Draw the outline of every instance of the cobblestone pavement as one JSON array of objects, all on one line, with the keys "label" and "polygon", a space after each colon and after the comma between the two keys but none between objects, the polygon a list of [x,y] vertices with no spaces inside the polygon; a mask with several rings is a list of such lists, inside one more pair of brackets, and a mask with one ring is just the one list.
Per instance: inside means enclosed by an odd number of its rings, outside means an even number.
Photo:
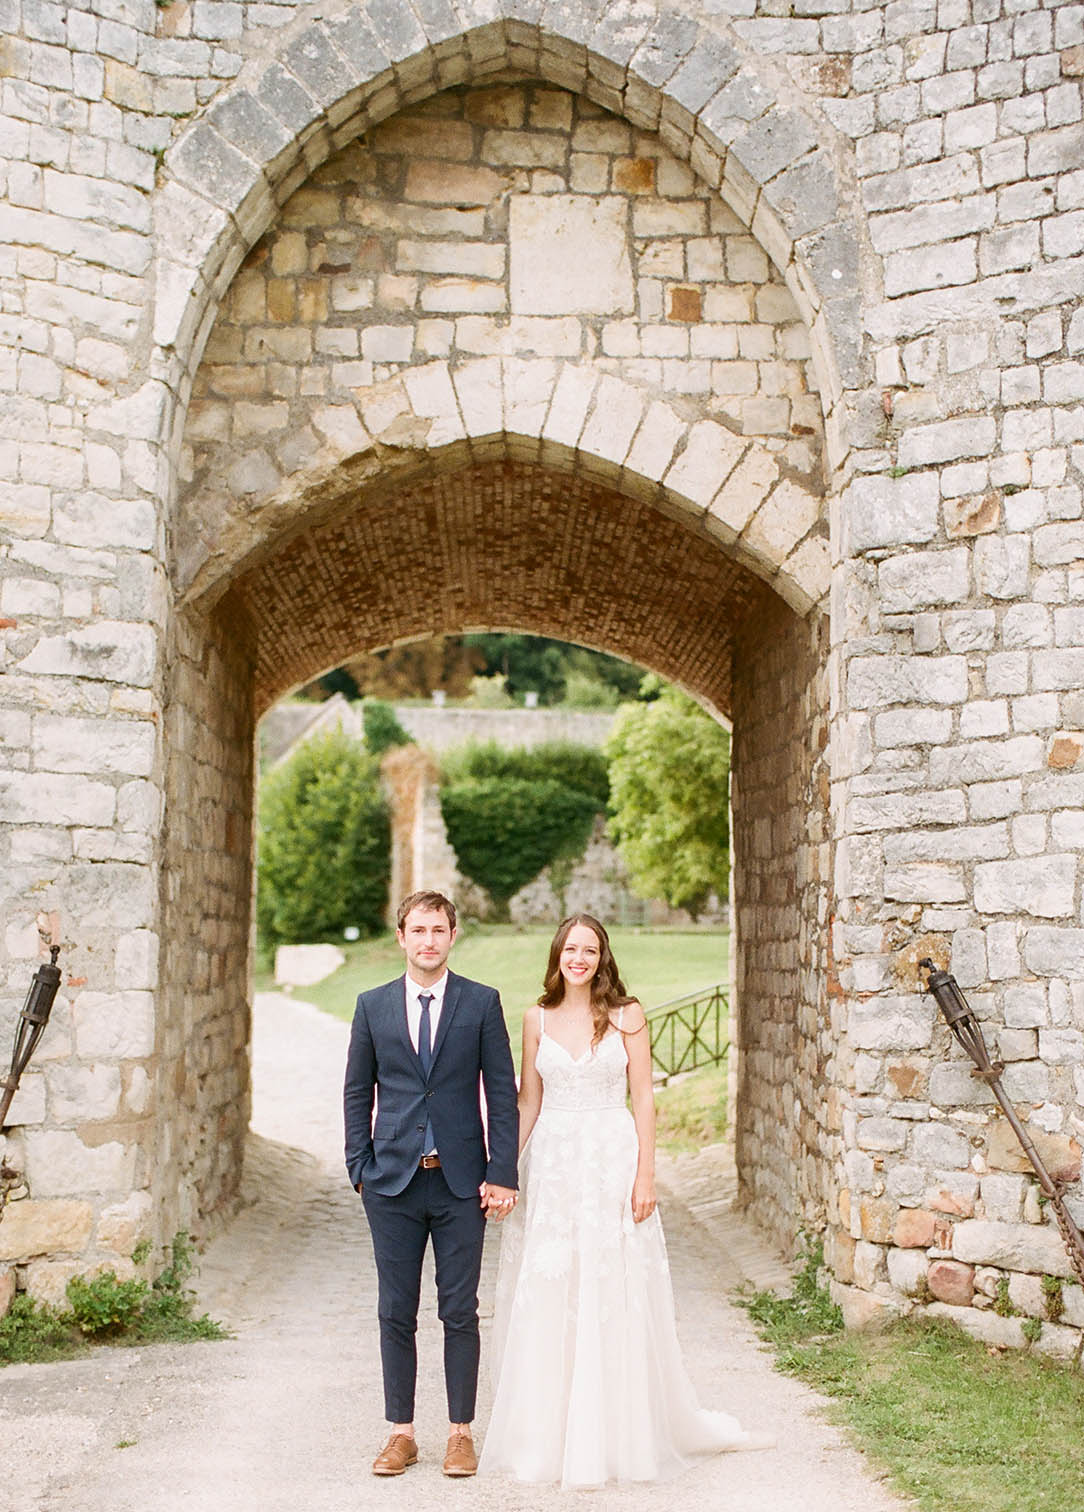
[{"label": "cobblestone pavement", "polygon": [[[11,1367],[0,1375],[5,1469],[0,1482],[1,1512],[346,1512],[413,1507],[442,1498],[478,1512],[542,1512],[584,1504],[630,1512],[694,1504],[736,1512],[901,1512],[906,1504],[883,1487],[861,1456],[822,1417],[814,1393],[773,1371],[744,1316],[724,1298],[745,1277],[758,1286],[785,1284],[788,1273],[761,1239],[730,1211],[734,1174],[718,1149],[661,1163],[660,1188],[687,1364],[704,1402],[731,1411],[750,1427],[778,1435],[777,1449],[706,1459],[673,1483],[576,1493],[491,1480],[447,1482],[440,1473],[445,1427],[439,1336],[431,1277],[426,1286],[420,1332],[419,1466],[397,1481],[373,1479],[368,1466],[383,1431],[375,1314],[375,1278],[361,1207],[344,1181],[338,1101],[348,1028],[305,1004],[270,993],[256,998],[253,1131],[246,1162],[243,1209],[203,1256],[199,1282],[200,1304],[233,1330],[227,1342],[97,1352],[89,1359],[52,1365]],[[483,1281],[483,1312],[487,1318],[498,1246],[490,1242]],[[483,1382],[478,1423],[487,1421],[489,1387]]]}]

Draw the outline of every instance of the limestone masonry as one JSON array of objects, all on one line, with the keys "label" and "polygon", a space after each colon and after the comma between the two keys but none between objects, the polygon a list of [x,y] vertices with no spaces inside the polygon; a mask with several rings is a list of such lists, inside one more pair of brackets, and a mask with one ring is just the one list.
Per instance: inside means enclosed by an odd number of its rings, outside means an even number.
[{"label": "limestone masonry", "polygon": [[436,633],[511,628],[564,637],[635,659],[678,681],[733,725],[736,964],[734,1115],[741,1186],[755,1218],[790,1249],[800,1228],[823,1231],[835,1290],[852,1323],[913,1306],[949,1315],[993,1342],[1023,1343],[1026,1318],[1040,1319],[1039,1350],[1078,1355],[1084,1299],[1013,1137],[938,1019],[916,965],[926,955],[955,973],[1003,1061],[1010,1094],[1083,1221],[1084,998],[1084,5],[1033,0],[330,0],[318,6],[221,0],[0,0],[0,888],[3,894],[0,1054],[47,941],[62,943],[62,992],[1,1144],[0,1307],[16,1285],[55,1300],[72,1274],[106,1264],[130,1272],[135,1243],[208,1232],[235,1204],[248,1102],[248,980],[255,721],[277,697],[354,653]]}]

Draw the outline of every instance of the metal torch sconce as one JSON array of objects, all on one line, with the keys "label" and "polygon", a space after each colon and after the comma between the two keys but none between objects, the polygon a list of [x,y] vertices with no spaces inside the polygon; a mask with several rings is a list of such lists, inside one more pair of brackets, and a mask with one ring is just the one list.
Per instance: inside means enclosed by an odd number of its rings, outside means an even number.
[{"label": "metal torch sconce", "polygon": [[1005,1064],[991,1060],[980,1025],[952,974],[935,968],[934,963],[926,957],[917,963],[928,971],[927,989],[933,996],[952,1034],[974,1062],[973,1076],[986,1082],[1017,1137],[1038,1178],[1040,1187],[1053,1209],[1073,1270],[1084,1285],[1084,1237],[1065,1204],[1062,1188],[1049,1173],[1034,1143],[1020,1120],[1001,1083]]},{"label": "metal torch sconce", "polygon": [[60,947],[54,944],[50,949],[51,962],[41,964],[35,972],[16,1026],[10,1073],[0,1085],[0,1132],[3,1131],[5,1120],[21,1076],[44,1032],[61,979],[61,973],[56,963]]}]

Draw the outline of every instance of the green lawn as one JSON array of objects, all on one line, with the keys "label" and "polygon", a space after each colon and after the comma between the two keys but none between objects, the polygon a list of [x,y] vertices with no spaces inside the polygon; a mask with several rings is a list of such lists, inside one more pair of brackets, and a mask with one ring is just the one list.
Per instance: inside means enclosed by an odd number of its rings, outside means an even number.
[{"label": "green lawn", "polygon": [[[616,927],[611,933],[611,944],[626,986],[649,1010],[674,998],[728,979],[728,935],[724,932],[654,930]],[[514,1047],[518,1050],[523,1012],[539,996],[552,933],[550,927],[519,929],[514,926],[469,924],[459,933],[449,963],[458,973],[496,986],[500,991]],[[397,976],[403,970],[403,957],[392,934],[342,946],[348,962],[336,973],[313,987],[295,989],[295,995],[342,1019],[351,1019],[358,992]],[[266,968],[253,974],[255,990],[274,990],[273,976]]]}]

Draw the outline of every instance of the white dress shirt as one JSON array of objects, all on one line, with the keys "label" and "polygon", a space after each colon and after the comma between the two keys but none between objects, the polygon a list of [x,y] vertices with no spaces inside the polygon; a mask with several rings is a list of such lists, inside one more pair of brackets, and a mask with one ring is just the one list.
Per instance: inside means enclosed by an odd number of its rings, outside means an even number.
[{"label": "white dress shirt", "polygon": [[424,987],[415,982],[408,974],[405,979],[406,987],[406,1004],[408,1031],[413,1048],[417,1053],[419,1041],[419,1029],[421,1013],[420,997],[424,992],[432,996],[429,1010],[430,1014],[431,1047],[435,1040],[449,974],[445,971],[438,981],[430,986]]}]

